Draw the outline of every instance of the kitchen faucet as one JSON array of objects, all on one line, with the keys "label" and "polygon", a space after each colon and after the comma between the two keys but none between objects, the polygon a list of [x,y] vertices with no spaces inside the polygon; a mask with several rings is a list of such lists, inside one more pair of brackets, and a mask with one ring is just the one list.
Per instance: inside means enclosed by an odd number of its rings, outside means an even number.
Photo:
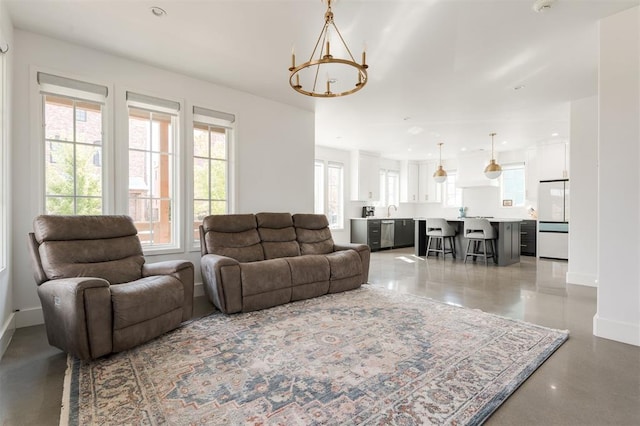
[{"label": "kitchen faucet", "polygon": [[394,205],[390,205],[388,206],[387,217],[391,217],[391,215],[390,210],[392,206],[397,212],[397,207]]}]

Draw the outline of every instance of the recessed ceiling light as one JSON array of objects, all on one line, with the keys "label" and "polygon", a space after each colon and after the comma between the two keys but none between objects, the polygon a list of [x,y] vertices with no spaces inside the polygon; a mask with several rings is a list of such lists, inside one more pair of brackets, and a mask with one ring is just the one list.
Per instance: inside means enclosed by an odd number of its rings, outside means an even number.
[{"label": "recessed ceiling light", "polygon": [[559,136],[559,133],[555,132],[550,135],[553,137],[555,137]]},{"label": "recessed ceiling light", "polygon": [[417,135],[423,132],[424,130],[424,129],[418,126],[411,126],[407,131],[409,134],[413,135]]},{"label": "recessed ceiling light", "polygon": [[533,5],[532,8],[535,12],[543,12],[551,8],[552,4],[556,1],[554,0],[536,0]]},{"label": "recessed ceiling light", "polygon": [[167,13],[164,9],[163,9],[159,7],[155,6],[152,6],[150,9],[152,14],[157,17],[162,17],[168,14]]},{"label": "recessed ceiling light", "polygon": [[508,143],[509,142],[505,140],[501,142],[503,143],[502,144],[504,145]]},{"label": "recessed ceiling light", "polygon": [[468,149],[466,147],[462,147],[461,150],[461,151],[465,151]]}]

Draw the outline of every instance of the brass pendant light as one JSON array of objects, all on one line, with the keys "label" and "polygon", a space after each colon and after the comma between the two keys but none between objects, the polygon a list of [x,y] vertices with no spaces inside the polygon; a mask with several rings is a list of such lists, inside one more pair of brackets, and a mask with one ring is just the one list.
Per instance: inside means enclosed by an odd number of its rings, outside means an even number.
[{"label": "brass pendant light", "polygon": [[438,143],[440,149],[439,164],[438,169],[434,172],[433,177],[436,183],[441,183],[445,182],[447,178],[447,174],[445,170],[443,169],[441,155],[443,142],[440,143]]},{"label": "brass pendant light", "polygon": [[502,169],[500,165],[496,163],[494,156],[494,137],[496,134],[495,132],[490,134],[492,141],[492,154],[490,163],[486,167],[484,171],[485,176],[489,179],[495,179],[499,177],[502,173]]}]

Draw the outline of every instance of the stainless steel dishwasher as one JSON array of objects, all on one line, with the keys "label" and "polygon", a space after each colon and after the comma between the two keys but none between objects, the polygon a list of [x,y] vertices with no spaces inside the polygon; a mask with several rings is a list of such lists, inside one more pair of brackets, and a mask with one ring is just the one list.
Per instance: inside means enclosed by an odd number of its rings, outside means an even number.
[{"label": "stainless steel dishwasher", "polygon": [[380,248],[390,248],[394,246],[394,236],[395,220],[381,220],[381,233]]}]

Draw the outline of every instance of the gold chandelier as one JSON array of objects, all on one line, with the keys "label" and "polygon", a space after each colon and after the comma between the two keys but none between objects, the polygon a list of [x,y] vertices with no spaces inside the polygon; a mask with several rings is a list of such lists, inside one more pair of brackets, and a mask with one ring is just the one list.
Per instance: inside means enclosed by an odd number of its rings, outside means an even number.
[{"label": "gold chandelier", "polygon": [[[366,58],[366,51],[362,50],[362,64],[357,63],[334,22],[334,17],[331,7],[331,0],[327,0],[327,10],[325,14],[325,22],[314,48],[308,61],[296,66],[295,59],[295,52],[292,50],[292,64],[289,69],[290,73],[289,82],[292,88],[302,94],[314,97],[336,97],[348,95],[357,92],[365,86],[368,80]],[[330,30],[331,26],[338,36],[348,58],[344,59],[334,57],[331,52],[330,39]],[[354,78],[352,85],[342,83],[342,79],[347,81]],[[325,86],[318,80],[324,77],[327,81]],[[319,54],[315,60],[314,56],[319,49]],[[300,72],[307,69],[311,72]],[[326,87],[323,92],[322,86]]]}]

